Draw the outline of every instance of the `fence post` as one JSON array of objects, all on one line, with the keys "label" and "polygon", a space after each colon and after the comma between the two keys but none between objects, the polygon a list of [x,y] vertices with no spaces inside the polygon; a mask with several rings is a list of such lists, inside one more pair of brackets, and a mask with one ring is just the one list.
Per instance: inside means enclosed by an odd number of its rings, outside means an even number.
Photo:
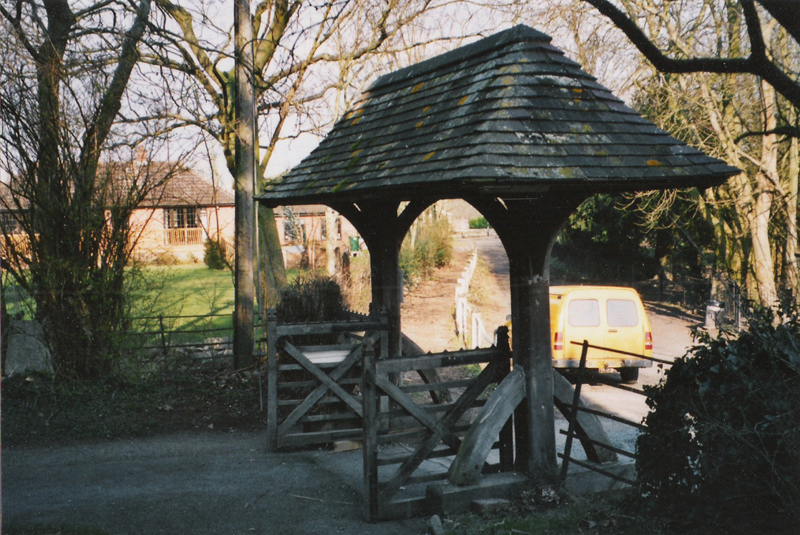
[{"label": "fence post", "polygon": [[277,313],[275,309],[271,308],[267,310],[267,387],[268,393],[267,406],[268,412],[267,417],[268,451],[276,451],[278,447],[278,381],[277,342]]},{"label": "fence post", "polygon": [[162,346],[162,351],[164,358],[164,366],[165,370],[169,370],[168,356],[168,352],[166,339],[164,326],[163,321],[163,315],[159,315],[159,320],[160,334]]},{"label": "fence post", "polygon": [[586,362],[589,345],[588,341],[584,340],[582,347],[581,357],[578,370],[577,379],[574,390],[572,403],[568,420],[569,424],[566,439],[559,480],[559,486],[563,485],[566,479],[568,470],[572,444],[577,418],[578,408],[580,401],[581,389],[584,379],[586,366]]},{"label": "fence post", "polygon": [[375,379],[376,373],[375,351],[372,342],[369,338],[365,338],[361,347],[363,360],[362,382],[363,408],[363,465],[364,493],[366,500],[365,516],[368,521],[377,521],[379,517],[378,466],[377,462],[378,440],[377,388]]},{"label": "fence post", "polygon": [[[508,472],[514,470],[514,436],[513,423],[514,415],[512,414],[501,430],[499,436],[499,452],[501,471]],[[500,353],[499,358],[503,359],[497,382],[499,385],[511,370],[511,352],[508,327],[504,325],[497,328],[497,348]]]}]

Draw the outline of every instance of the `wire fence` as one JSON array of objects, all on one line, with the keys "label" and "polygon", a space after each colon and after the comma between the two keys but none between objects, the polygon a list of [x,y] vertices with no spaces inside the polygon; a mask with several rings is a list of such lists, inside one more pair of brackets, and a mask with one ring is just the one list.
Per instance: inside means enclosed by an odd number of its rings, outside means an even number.
[{"label": "wire fence", "polygon": [[[132,318],[120,344],[122,361],[129,371],[146,373],[206,366],[216,366],[232,363],[233,357],[233,318],[231,314],[208,314],[204,315],[162,315]],[[256,333],[261,332],[261,322],[257,317],[255,328]]]}]

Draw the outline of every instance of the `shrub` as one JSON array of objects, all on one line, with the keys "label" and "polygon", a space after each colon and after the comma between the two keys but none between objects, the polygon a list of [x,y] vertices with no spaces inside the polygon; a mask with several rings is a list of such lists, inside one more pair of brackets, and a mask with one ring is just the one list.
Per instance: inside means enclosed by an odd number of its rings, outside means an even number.
[{"label": "shrub", "polygon": [[324,321],[342,319],[342,314],[345,309],[343,297],[339,286],[336,281],[328,277],[300,276],[282,290],[277,310],[278,316],[283,323]]},{"label": "shrub", "polygon": [[[300,276],[281,291],[280,301],[276,309],[279,320],[284,323],[316,322],[346,319],[344,301],[341,290],[336,281],[329,277],[319,276]],[[320,344],[331,344],[336,343],[337,335],[305,335],[296,338],[306,345]]]},{"label": "shrub", "polygon": [[453,248],[449,222],[445,219],[439,219],[432,222],[425,223],[419,227],[414,247],[412,247],[410,239],[406,238],[402,245],[400,253],[400,267],[403,271],[406,282],[413,285],[418,279],[427,275],[435,268],[445,266],[452,260]]},{"label": "shrub", "polygon": [[647,429],[639,438],[637,468],[643,493],[661,510],[673,517],[706,524],[715,523],[726,530],[762,531],[795,529],[800,523],[800,362],[800,322],[796,313],[785,315],[779,323],[771,311],[754,311],[747,331],[736,338],[720,337],[712,339],[706,335],[686,356],[677,360],[661,384],[646,388],[651,413],[646,418]]},{"label": "shrub", "polygon": [[477,217],[469,219],[469,229],[482,229],[491,228],[486,218],[482,216]]},{"label": "shrub", "polygon": [[177,265],[181,263],[179,258],[170,252],[161,252],[156,254],[151,263],[157,266],[170,266]]},{"label": "shrub", "polygon": [[226,255],[226,246],[223,240],[218,241],[211,239],[206,239],[204,246],[204,264],[210,269],[223,270],[231,267]]}]

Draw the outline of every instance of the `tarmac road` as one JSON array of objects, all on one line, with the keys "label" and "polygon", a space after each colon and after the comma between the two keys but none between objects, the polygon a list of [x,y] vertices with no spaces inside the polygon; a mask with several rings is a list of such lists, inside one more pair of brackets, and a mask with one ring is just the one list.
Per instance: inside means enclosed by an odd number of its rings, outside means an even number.
[{"label": "tarmac road", "polygon": [[426,533],[426,519],[368,524],[363,519],[361,497],[361,450],[333,453],[324,451],[272,454],[267,452],[265,434],[236,433],[180,434],[128,441],[113,441],[63,447],[4,450],[2,454],[2,485],[3,525],[68,524],[101,528],[113,534],[273,535],[304,534],[341,534],[410,535]]}]

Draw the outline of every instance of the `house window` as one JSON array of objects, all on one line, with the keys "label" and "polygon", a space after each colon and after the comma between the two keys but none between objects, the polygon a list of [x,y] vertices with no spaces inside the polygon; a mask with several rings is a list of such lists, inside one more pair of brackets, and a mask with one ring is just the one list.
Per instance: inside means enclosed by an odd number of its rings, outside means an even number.
[{"label": "house window", "polygon": [[19,233],[23,230],[16,214],[9,212],[2,212],[0,215],[0,228],[4,232],[10,234],[14,234]]},{"label": "house window", "polygon": [[305,222],[295,219],[288,219],[284,221],[284,239],[286,242],[301,241],[305,241],[306,235]]},{"label": "house window", "polygon": [[[341,224],[341,218],[337,217],[335,220],[336,230],[336,237],[335,239],[340,241],[342,239],[341,234],[342,225]],[[321,223],[321,239],[326,241],[327,237],[327,220],[322,218]]]},{"label": "house window", "polygon": [[168,229],[179,228],[200,228],[200,220],[198,210],[196,207],[178,207],[165,209],[166,221],[166,225]]}]

